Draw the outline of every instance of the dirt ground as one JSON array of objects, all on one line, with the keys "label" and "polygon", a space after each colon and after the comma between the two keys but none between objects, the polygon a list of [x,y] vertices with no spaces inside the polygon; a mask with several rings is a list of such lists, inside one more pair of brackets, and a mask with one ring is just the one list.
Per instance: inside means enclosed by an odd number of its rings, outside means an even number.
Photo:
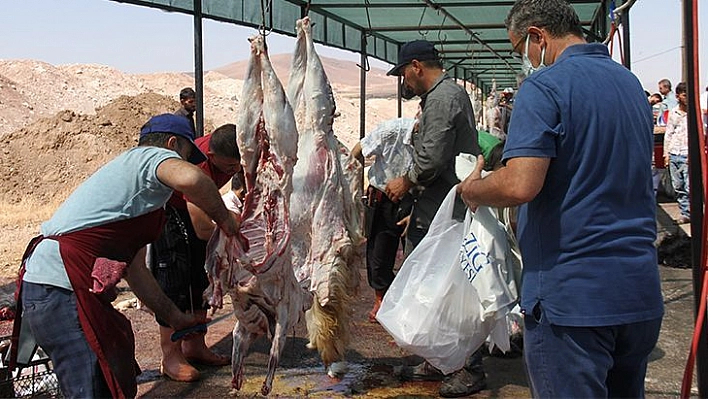
[{"label": "dirt ground", "polygon": [[[307,342],[305,328],[302,322],[289,334],[270,397],[294,398],[299,397],[328,398],[436,398],[439,382],[406,382],[399,378],[401,366],[417,364],[421,359],[397,347],[382,327],[368,322],[366,315],[372,303],[373,292],[365,283],[365,269],[361,268],[362,284],[353,309],[352,343],[345,357],[351,370],[343,379],[332,379],[328,377],[316,352],[304,348]],[[693,295],[691,270],[660,265],[666,310],[659,341],[651,356],[646,379],[646,393],[648,398],[673,398],[679,396],[682,378],[693,328]],[[178,383],[160,376],[157,328],[151,316],[144,311],[131,308],[124,312],[131,319],[138,340],[137,359],[143,370],[139,380],[139,396],[145,398],[182,397],[199,398],[230,397],[231,367],[199,367],[203,377],[198,383]],[[481,398],[530,398],[522,357],[509,358],[486,356],[484,362],[488,378],[488,388],[473,397]],[[270,342],[262,337],[253,346],[245,361],[246,382],[239,397],[258,397],[266,372]],[[217,311],[207,337],[207,343],[220,353],[229,354],[232,346],[231,330],[235,320],[229,311],[231,304],[227,303],[223,309]],[[672,220],[678,213],[676,203],[659,203],[657,220],[660,239],[667,234],[676,234],[680,228]],[[124,291],[118,301],[131,297],[130,291]],[[694,396],[697,396],[694,377]]]},{"label": "dirt ground", "polygon": [[[357,398],[436,398],[439,382],[406,382],[399,378],[401,365],[416,365],[421,359],[397,347],[382,327],[368,322],[366,315],[372,303],[373,292],[363,281],[353,310],[352,343],[345,356],[351,371],[340,380],[328,378],[316,352],[304,348],[307,341],[303,322],[288,337],[270,397]],[[693,296],[691,270],[660,266],[666,311],[658,344],[651,356],[645,383],[647,398],[673,398],[679,396],[682,378],[693,328]],[[159,376],[159,350],[157,346],[157,329],[151,316],[140,310],[128,309],[125,314],[133,321],[135,333],[139,338],[137,358],[144,372],[139,381],[139,396],[146,398],[177,397],[209,398],[214,397],[228,397],[230,393],[231,367],[198,367],[202,373],[201,381],[189,384],[171,381]],[[522,357],[507,358],[487,356],[484,360],[488,386],[474,398],[530,398]],[[265,378],[270,342],[262,337],[254,345],[245,361],[246,382],[239,397],[259,397],[260,388]],[[228,354],[232,345],[231,330],[235,321],[227,311],[231,305],[227,304],[215,314],[215,320],[224,317],[210,327],[206,341],[221,353]],[[660,234],[675,233],[678,227],[671,221],[671,214],[677,212],[675,204],[661,204],[658,217]],[[365,278],[365,269],[360,269],[361,275]],[[694,376],[694,397],[697,395]]]}]

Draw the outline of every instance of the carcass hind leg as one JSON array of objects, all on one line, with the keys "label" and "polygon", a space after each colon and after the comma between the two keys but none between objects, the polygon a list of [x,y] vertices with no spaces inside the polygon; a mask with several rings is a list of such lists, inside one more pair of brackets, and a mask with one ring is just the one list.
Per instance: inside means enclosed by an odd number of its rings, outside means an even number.
[{"label": "carcass hind leg", "polygon": [[237,321],[232,332],[233,339],[232,358],[232,388],[236,391],[240,390],[243,384],[244,376],[243,361],[246,356],[251,343],[257,338],[256,334],[249,333],[241,322]]},{"label": "carcass hind leg", "polygon": [[276,324],[271,345],[267,374],[261,390],[262,395],[266,396],[271,392],[275,371],[279,364],[279,360],[285,346],[288,321],[288,314],[286,301],[282,301],[277,307]]}]

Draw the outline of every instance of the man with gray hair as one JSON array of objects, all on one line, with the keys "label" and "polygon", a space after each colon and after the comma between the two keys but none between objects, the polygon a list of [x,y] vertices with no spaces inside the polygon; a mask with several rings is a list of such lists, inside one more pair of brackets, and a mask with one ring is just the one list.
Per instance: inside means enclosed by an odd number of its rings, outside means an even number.
[{"label": "man with gray hair", "polygon": [[653,146],[651,110],[640,83],[631,72],[610,58],[606,45],[586,43],[578,17],[571,6],[563,0],[518,0],[509,12],[506,24],[513,51],[520,55],[527,76],[517,95],[503,155],[504,167],[481,179],[482,158],[473,173],[457,187],[465,203],[473,209],[480,205],[504,207],[520,206],[517,231],[524,264],[521,304],[525,324],[524,353],[533,397],[643,397],[648,357],[657,342],[663,314],[663,304],[654,243],[656,236],[655,202],[651,182],[651,163]]}]

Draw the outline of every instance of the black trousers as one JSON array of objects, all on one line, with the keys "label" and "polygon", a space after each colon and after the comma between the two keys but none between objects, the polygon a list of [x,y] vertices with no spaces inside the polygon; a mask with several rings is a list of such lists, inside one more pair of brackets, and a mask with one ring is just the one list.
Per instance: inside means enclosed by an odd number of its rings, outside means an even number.
[{"label": "black trousers", "polygon": [[375,195],[372,200],[370,212],[373,212],[371,225],[367,241],[367,251],[366,255],[367,265],[367,276],[369,285],[376,290],[386,290],[391,284],[395,276],[393,270],[399,245],[403,245],[404,241],[401,236],[404,228],[396,224],[407,215],[406,205],[393,203],[384,195]]},{"label": "black trousers", "polygon": [[[159,238],[152,245],[151,257],[152,271],[153,275],[164,292],[180,310],[185,311],[209,309],[202,294],[209,284],[204,265],[206,257],[206,241],[200,240],[196,235],[187,210],[166,206],[167,221]],[[156,318],[159,325],[168,326],[163,320]]]}]

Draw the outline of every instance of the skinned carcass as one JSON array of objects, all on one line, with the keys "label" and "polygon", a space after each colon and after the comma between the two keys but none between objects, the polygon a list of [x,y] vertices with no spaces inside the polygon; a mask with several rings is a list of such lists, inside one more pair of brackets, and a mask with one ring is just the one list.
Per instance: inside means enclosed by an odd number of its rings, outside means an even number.
[{"label": "skinned carcass", "polygon": [[[288,97],[294,109],[299,135],[298,162],[294,170],[291,214],[293,265],[297,279],[314,293],[313,307],[306,312],[310,348],[317,348],[326,367],[344,359],[344,353],[349,341],[350,302],[357,292],[364,239],[362,232],[363,205],[361,201],[361,164],[349,156],[348,150],[335,138],[332,127],[335,113],[335,104],[333,94],[319,57],[315,51],[309,17],[297,21],[297,40],[288,88]],[[338,373],[330,368],[330,375]]]},{"label": "skinned carcass", "polygon": [[206,266],[211,284],[204,294],[210,305],[220,309],[223,304],[223,293],[227,292],[231,296],[237,321],[234,327],[232,361],[233,373],[232,386],[237,392],[242,386],[244,378],[243,362],[251,343],[259,336],[270,333],[272,340],[267,375],[260,392],[266,396],[271,390],[274,376],[285,342],[287,329],[293,329],[311,302],[311,297],[297,282],[291,266],[289,204],[292,187],[293,166],[296,162],[297,134],[293,113],[280,82],[275,74],[266,52],[264,37],[259,35],[251,38],[251,55],[242,94],[237,140],[241,154],[247,192],[244,202],[239,239],[227,237],[217,230],[209,241]]}]

